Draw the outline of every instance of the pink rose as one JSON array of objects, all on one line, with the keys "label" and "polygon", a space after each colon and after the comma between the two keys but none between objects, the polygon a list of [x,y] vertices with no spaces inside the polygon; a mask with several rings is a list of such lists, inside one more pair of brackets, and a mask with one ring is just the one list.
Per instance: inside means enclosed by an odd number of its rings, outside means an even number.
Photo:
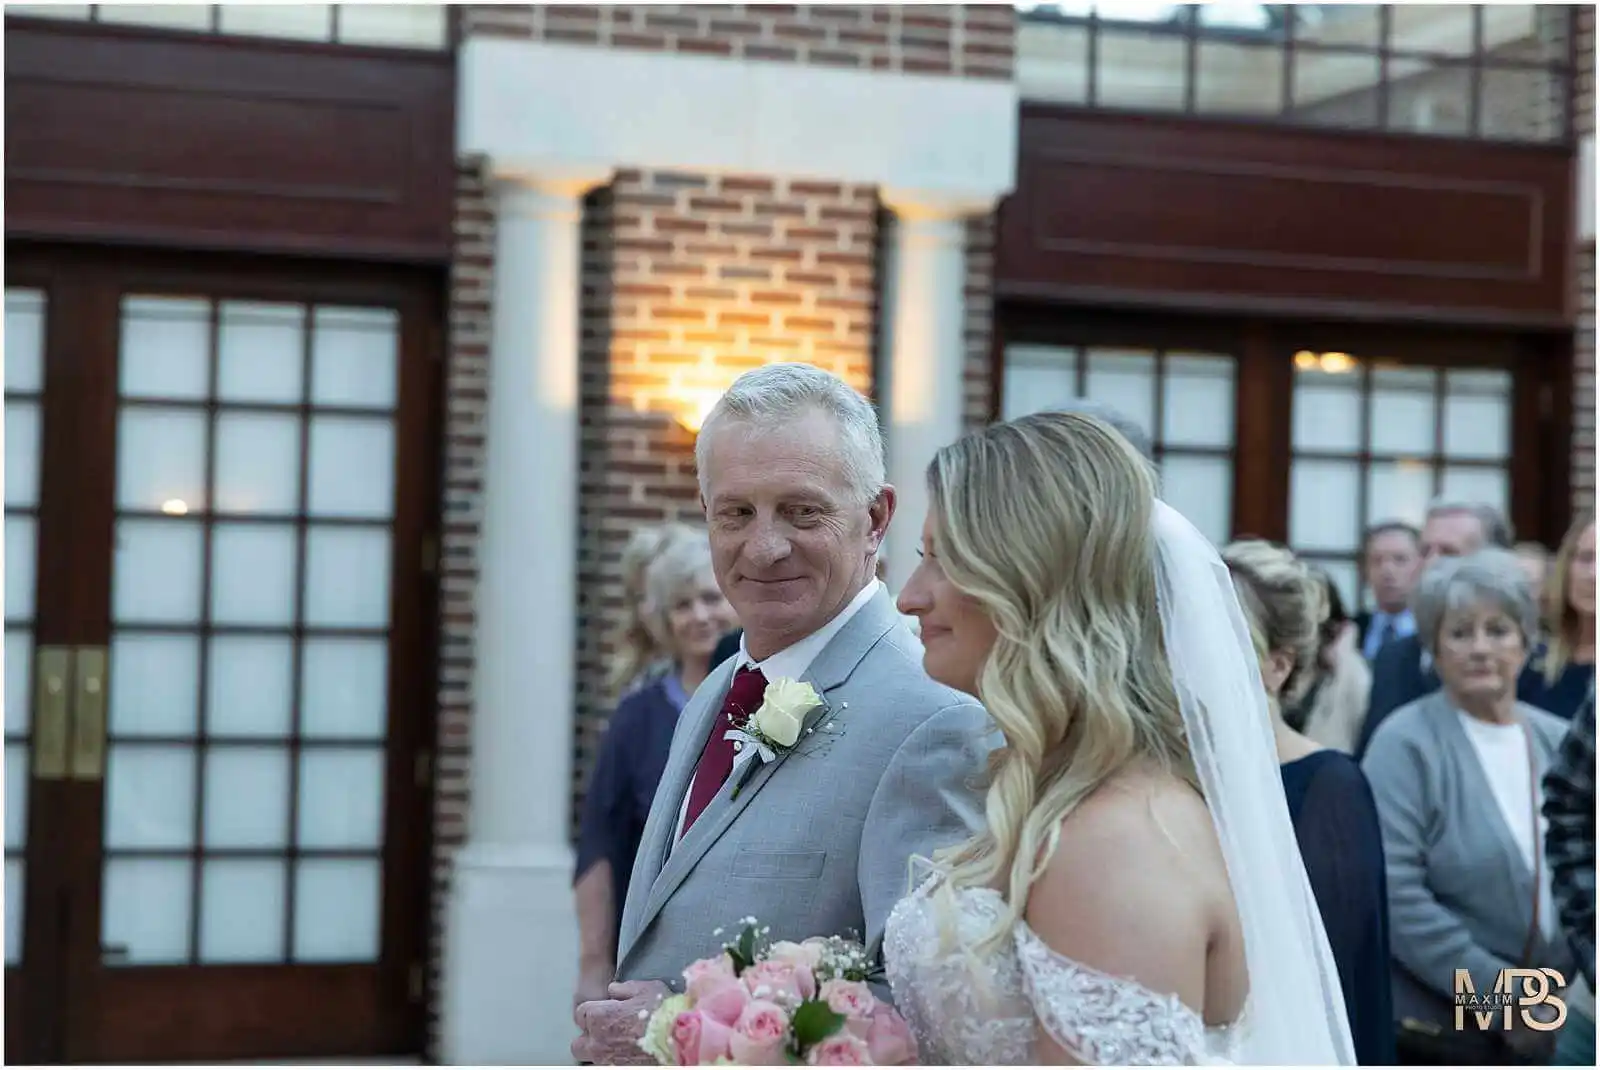
[{"label": "pink rose", "polygon": [[698,1011],[686,1011],[678,1015],[672,1027],[671,1038],[677,1065],[705,1065],[713,1063],[718,1057],[728,1056],[732,1031],[728,1026],[706,1017]]},{"label": "pink rose", "polygon": [[714,957],[702,959],[690,964],[684,971],[683,975],[686,983],[686,993],[692,1000],[698,1002],[703,992],[728,980],[736,980],[733,962],[725,952]]},{"label": "pink rose", "polygon": [[767,1001],[755,1000],[746,1006],[737,1023],[730,1041],[730,1050],[733,1060],[740,1065],[781,1065],[787,1061],[785,1051],[788,1039],[790,1021],[788,1013],[776,1004]]},{"label": "pink rose", "polygon": [[870,988],[863,982],[855,982],[839,979],[826,981],[821,987],[819,996],[832,1010],[853,1020],[864,1022],[872,1017],[877,1001]]},{"label": "pink rose", "polygon": [[900,1014],[891,1007],[880,1005],[873,1017],[867,1033],[866,1040],[873,1063],[881,1066],[914,1064],[918,1057],[917,1047],[908,1025]]},{"label": "pink rose", "polygon": [[870,1051],[866,1043],[859,1039],[846,1033],[838,1033],[813,1046],[807,1056],[807,1060],[810,1065],[825,1066],[856,1066],[871,1065]]},{"label": "pink rose", "polygon": [[797,969],[814,972],[821,960],[823,949],[821,943],[809,940],[802,944],[782,941],[773,944],[769,949],[766,957],[767,961],[775,961],[789,963]]},{"label": "pink rose", "polygon": [[737,1022],[750,1001],[750,994],[737,978],[730,976],[723,979],[711,979],[704,984],[698,997],[694,1002],[694,1007],[704,1015],[724,1025],[731,1027]]},{"label": "pink rose", "polygon": [[809,969],[798,969],[791,963],[769,960],[765,960],[746,968],[740,979],[755,998],[782,1004],[798,1003],[811,998],[816,993],[815,977]]}]

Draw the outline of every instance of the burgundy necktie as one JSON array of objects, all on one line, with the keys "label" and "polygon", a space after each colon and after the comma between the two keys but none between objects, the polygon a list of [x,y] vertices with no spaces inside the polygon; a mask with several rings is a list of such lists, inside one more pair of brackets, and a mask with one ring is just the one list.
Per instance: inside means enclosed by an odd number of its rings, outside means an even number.
[{"label": "burgundy necktie", "polygon": [[767,681],[759,669],[746,666],[736,673],[701,755],[691,785],[687,809],[680,837],[687,832],[723,786],[733,768],[735,753],[733,741],[724,738],[735,723],[741,723],[758,709],[764,696]]}]

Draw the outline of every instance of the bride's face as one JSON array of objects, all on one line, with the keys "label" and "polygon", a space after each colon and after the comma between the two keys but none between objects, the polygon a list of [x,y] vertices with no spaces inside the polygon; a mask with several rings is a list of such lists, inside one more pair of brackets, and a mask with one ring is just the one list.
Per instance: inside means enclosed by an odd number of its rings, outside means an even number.
[{"label": "bride's face", "polygon": [[997,633],[989,617],[976,600],[957,589],[945,574],[940,560],[937,528],[931,515],[924,521],[919,563],[899,595],[898,606],[901,612],[916,617],[920,624],[920,635],[924,650],[924,666],[929,676],[941,683],[970,695],[976,695],[978,674],[995,641]]}]

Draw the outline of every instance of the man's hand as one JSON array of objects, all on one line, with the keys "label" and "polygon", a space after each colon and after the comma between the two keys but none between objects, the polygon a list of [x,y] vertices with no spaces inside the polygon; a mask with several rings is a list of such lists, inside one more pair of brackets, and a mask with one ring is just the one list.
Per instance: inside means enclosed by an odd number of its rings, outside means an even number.
[{"label": "man's hand", "polygon": [[580,1063],[603,1065],[647,1065],[652,1061],[638,1046],[649,1016],[672,991],[660,981],[629,981],[609,985],[609,999],[584,1002],[576,1008],[574,1019],[582,1034],[573,1042],[571,1049],[574,1059]]}]

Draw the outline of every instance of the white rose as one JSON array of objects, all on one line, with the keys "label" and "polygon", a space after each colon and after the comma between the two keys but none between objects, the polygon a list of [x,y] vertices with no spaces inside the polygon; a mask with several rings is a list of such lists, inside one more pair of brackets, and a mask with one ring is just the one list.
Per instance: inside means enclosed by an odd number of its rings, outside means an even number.
[{"label": "white rose", "polygon": [[811,684],[787,679],[780,679],[769,684],[765,691],[763,703],[752,717],[754,728],[774,743],[785,748],[794,746],[802,729],[805,714],[821,704],[821,699]]}]

